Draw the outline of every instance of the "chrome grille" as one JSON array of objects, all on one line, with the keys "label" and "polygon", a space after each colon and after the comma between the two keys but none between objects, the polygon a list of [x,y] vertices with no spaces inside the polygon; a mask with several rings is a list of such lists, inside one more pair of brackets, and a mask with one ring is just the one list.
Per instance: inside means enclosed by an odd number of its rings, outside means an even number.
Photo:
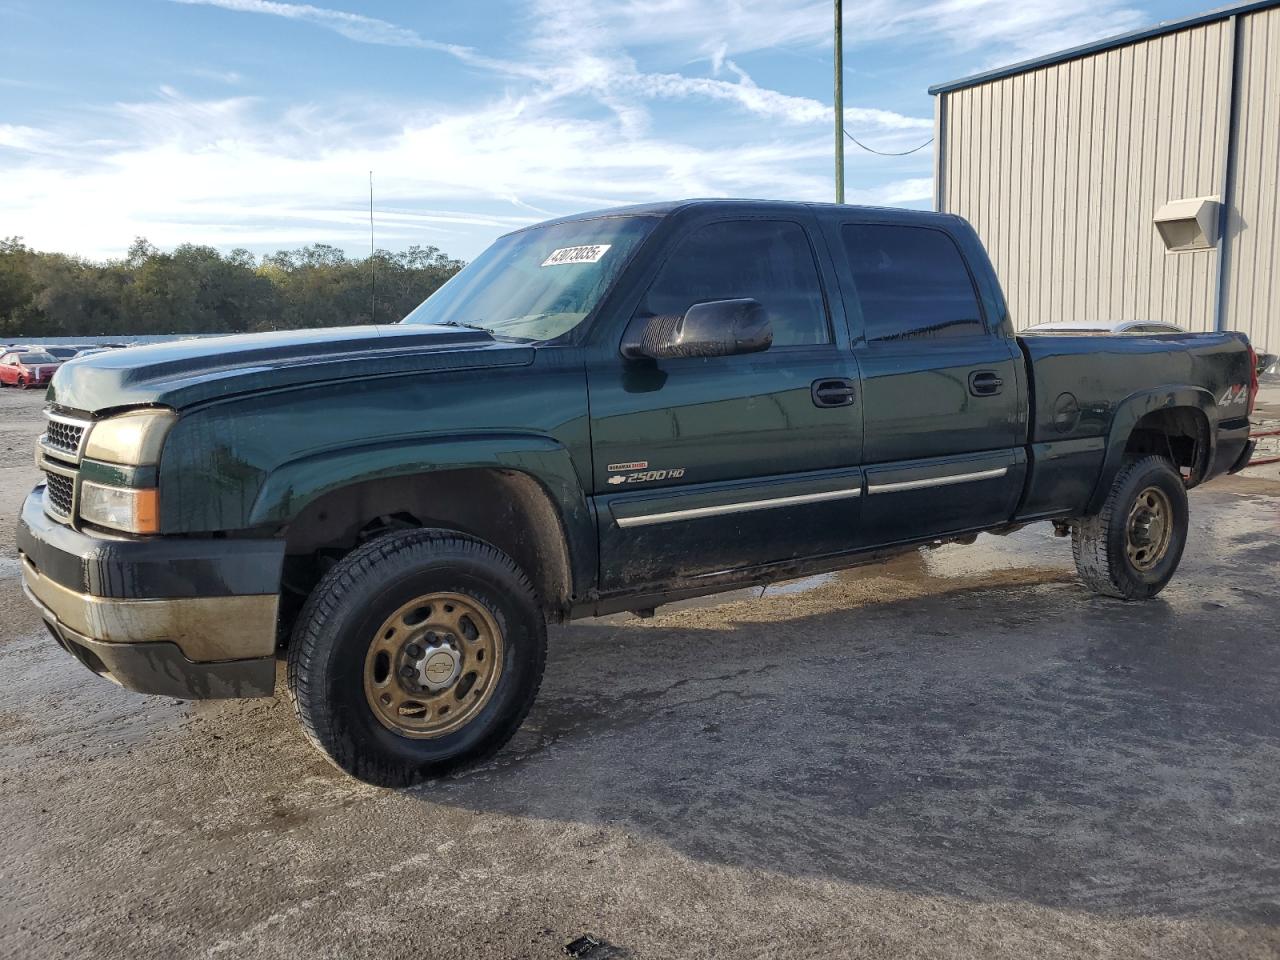
[{"label": "chrome grille", "polygon": [[75,454],[79,451],[80,444],[85,430],[83,426],[72,424],[61,420],[49,422],[46,432],[46,445],[68,453]]},{"label": "chrome grille", "polygon": [[37,462],[44,471],[47,483],[44,511],[59,522],[73,523],[76,510],[77,467],[81,461],[91,421],[64,415],[45,408],[46,429],[38,441]]},{"label": "chrome grille", "polygon": [[72,463],[79,463],[90,422],[53,413],[47,409],[43,412],[47,422],[45,432],[39,439],[40,446],[49,456]]},{"label": "chrome grille", "polygon": [[46,492],[46,511],[57,517],[68,518],[72,515],[74,500],[75,477],[49,472],[46,476],[47,485]]}]

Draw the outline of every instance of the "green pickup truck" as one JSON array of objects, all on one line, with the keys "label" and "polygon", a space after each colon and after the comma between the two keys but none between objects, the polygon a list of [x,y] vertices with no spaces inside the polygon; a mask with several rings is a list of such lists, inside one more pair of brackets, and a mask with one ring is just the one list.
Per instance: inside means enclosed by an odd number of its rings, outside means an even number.
[{"label": "green pickup truck", "polygon": [[1081,579],[1098,592],[1125,599],[1151,598],[1171,579],[1187,540],[1187,488],[1244,466],[1256,380],[1252,349],[1240,333],[1015,337],[998,282],[972,228],[958,217],[911,211],[763,201],[688,201],[611,210],[542,223],[504,236],[398,324],[270,333],[146,346],[69,361],[53,378],[37,458],[46,478],[26,499],[17,535],[26,589],[59,645],[95,673],[142,692],[180,697],[272,696],[278,659],[287,659],[287,684],[306,735],[340,768],[368,782],[400,786],[445,773],[499,750],[530,711],[543,673],[547,625],[865,563],[899,549],[1047,520],[1071,538]]}]

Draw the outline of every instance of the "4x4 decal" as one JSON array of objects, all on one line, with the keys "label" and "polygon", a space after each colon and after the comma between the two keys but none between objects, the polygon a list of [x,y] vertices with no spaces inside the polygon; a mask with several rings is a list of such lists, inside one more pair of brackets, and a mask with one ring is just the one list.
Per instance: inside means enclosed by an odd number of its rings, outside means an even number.
[{"label": "4x4 decal", "polygon": [[1231,406],[1239,404],[1246,404],[1248,401],[1248,384],[1236,384],[1229,387],[1217,400],[1217,404],[1221,406]]}]

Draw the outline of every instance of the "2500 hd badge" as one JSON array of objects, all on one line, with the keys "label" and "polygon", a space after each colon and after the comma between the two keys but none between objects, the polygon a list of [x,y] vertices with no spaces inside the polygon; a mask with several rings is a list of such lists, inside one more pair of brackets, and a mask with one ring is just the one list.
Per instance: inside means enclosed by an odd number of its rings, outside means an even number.
[{"label": "2500 hd badge", "polygon": [[639,461],[631,463],[612,464],[607,467],[609,474],[607,484],[614,485],[662,481],[668,479],[677,480],[683,478],[685,474],[685,468],[681,467],[657,470],[648,470],[648,461]]}]

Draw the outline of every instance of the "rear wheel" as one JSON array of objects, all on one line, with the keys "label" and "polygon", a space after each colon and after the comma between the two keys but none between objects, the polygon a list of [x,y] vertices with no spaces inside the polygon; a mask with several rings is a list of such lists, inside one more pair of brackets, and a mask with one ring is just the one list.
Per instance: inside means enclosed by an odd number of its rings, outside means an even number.
[{"label": "rear wheel", "polygon": [[541,680],[546,648],[545,624],[529,581],[510,558],[488,543],[447,531],[419,530],[384,536],[351,553],[331,569],[309,597],[296,626],[288,658],[288,679],[294,705],[308,738],[340,769],[371,784],[399,787],[444,774],[487,757],[505,745],[528,713]]},{"label": "rear wheel", "polygon": [[1128,462],[1116,478],[1099,514],[1077,520],[1072,524],[1073,553],[1079,577],[1095,591],[1108,596],[1131,600],[1152,598],[1169,582],[1178,566],[1186,541],[1188,521],[1187,493],[1181,476],[1167,458],[1150,456]]}]

